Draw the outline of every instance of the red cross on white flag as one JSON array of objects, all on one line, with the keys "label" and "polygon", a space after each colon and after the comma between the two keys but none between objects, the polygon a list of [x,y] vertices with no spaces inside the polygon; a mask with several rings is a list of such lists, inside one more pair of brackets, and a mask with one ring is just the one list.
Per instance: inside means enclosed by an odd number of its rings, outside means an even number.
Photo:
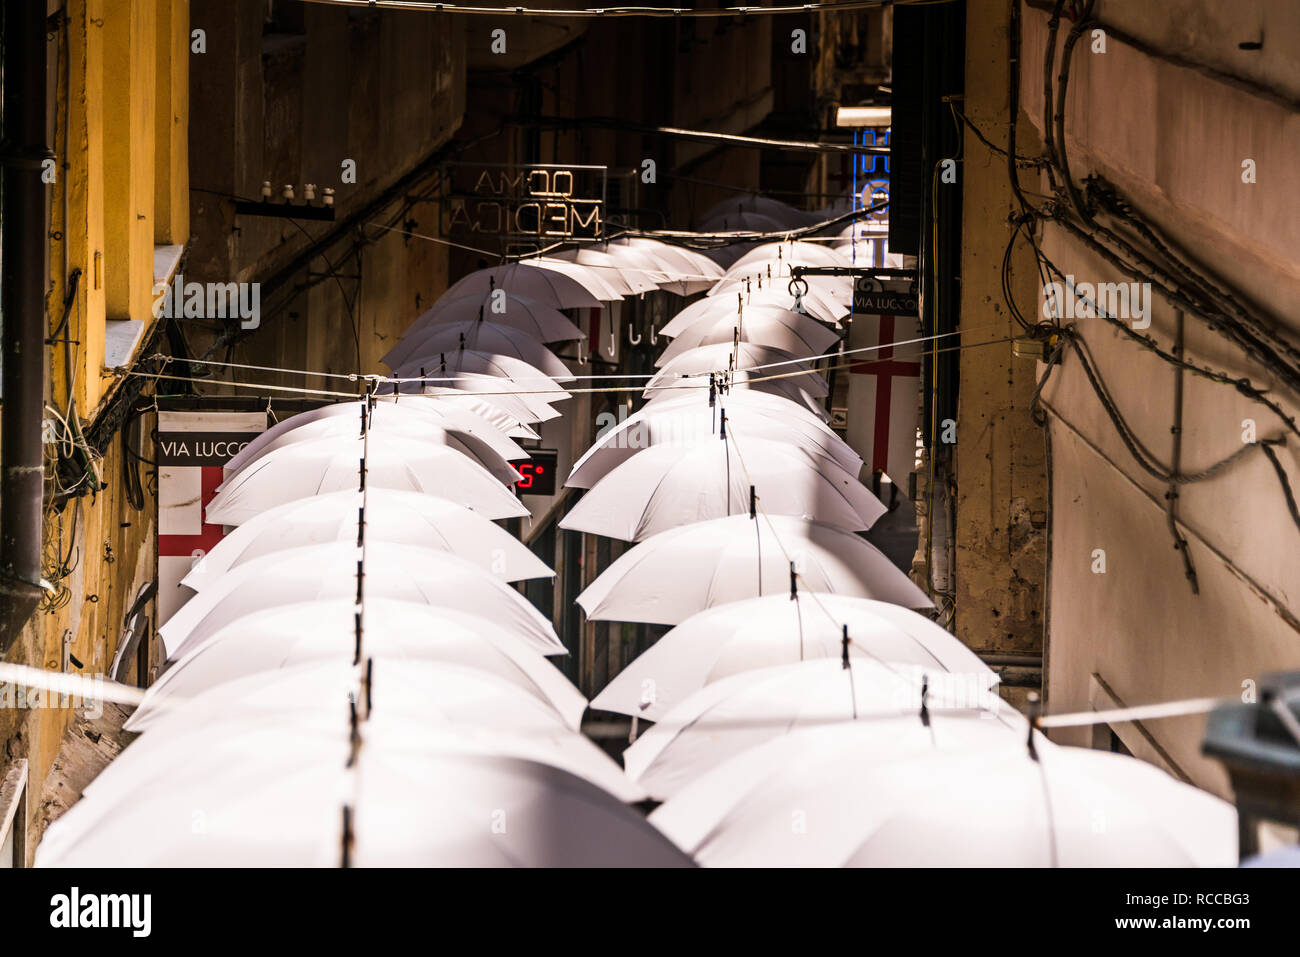
[{"label": "red cross on white flag", "polygon": [[850,350],[877,347],[851,354],[855,360],[850,369],[846,439],[873,472],[882,471],[897,485],[907,489],[907,477],[915,468],[915,448],[923,344],[890,345],[919,338],[919,320],[908,317],[857,315],[852,320],[848,346]]}]

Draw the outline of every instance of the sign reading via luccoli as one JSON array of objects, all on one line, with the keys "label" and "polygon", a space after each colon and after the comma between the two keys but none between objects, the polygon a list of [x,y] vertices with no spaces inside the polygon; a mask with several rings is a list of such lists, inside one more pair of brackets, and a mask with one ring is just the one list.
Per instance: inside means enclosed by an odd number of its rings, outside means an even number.
[{"label": "sign reading via luccoli", "polygon": [[443,171],[443,233],[460,232],[515,238],[539,237],[544,238],[594,239],[602,235],[607,167],[579,165],[445,164]]},{"label": "sign reading via luccoli", "polygon": [[163,466],[223,466],[258,435],[254,432],[168,432],[164,431],[159,433],[156,444],[159,464]]}]

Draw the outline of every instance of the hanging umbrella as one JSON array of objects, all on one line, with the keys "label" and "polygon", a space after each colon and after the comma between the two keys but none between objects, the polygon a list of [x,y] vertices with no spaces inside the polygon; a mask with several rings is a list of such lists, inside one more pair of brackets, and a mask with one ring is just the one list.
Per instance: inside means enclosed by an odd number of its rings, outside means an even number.
[{"label": "hanging umbrella", "polygon": [[722,396],[712,409],[700,396],[682,396],[682,400],[648,405],[611,428],[575,463],[565,484],[570,487],[590,488],[612,470],[644,449],[660,444],[681,445],[718,437],[722,413],[725,409],[728,432],[742,437],[780,440],[805,451],[831,457],[842,468],[856,477],[864,461],[834,431],[801,406],[756,391],[742,390]]},{"label": "hanging umbrella", "polygon": [[407,336],[380,360],[393,369],[415,365],[430,365],[439,354],[453,352],[461,348],[514,358],[536,368],[556,381],[570,381],[575,377],[558,357],[533,337],[513,327],[484,320],[474,319],[437,324]]},{"label": "hanging umbrella", "polygon": [[998,676],[952,634],[921,615],[897,605],[842,595],[800,593],[795,601],[783,593],[719,605],[689,617],[658,640],[615,677],[592,702],[593,709],[638,716],[656,722],[689,695],[711,683],[737,673],[805,660],[841,657],[843,629],[847,628],[851,659],[868,658],[920,668],[936,678],[948,673],[973,682],[976,688],[990,688],[998,682]]},{"label": "hanging umbrella", "polygon": [[843,594],[876,599],[912,608],[932,608],[927,596],[881,553],[862,538],[838,528],[787,516],[760,516],[756,521],[744,515],[702,522],[662,532],[629,549],[600,574],[576,599],[590,620],[616,620],[675,625],[704,608],[765,594],[790,593],[790,562],[795,562],[800,590]]},{"label": "hanging umbrella", "polygon": [[661,289],[683,296],[691,295],[708,289],[722,276],[722,268],[699,252],[655,239],[643,237],[622,237],[607,244],[612,249],[623,247],[648,255],[657,262],[667,278],[659,284]]},{"label": "hanging umbrella", "polygon": [[616,277],[606,277],[606,270],[600,269],[546,256],[529,257],[519,262],[522,266],[560,273],[569,276],[584,286],[589,292],[603,303],[621,300],[625,296],[630,294],[630,289],[624,282]]},{"label": "hanging umbrella", "polygon": [[[465,441],[485,444],[507,462],[529,458],[528,453],[508,437],[498,424],[472,410],[433,400],[411,399],[400,406],[390,397],[376,400],[370,422],[374,424],[385,419],[405,419],[413,431],[420,421],[430,422]],[[338,417],[345,421],[353,423],[359,433],[362,401],[347,401],[318,407],[280,421],[251,440],[225,467],[230,472],[237,471],[284,435],[323,419]]]},{"label": "hanging umbrella", "polygon": [[510,292],[498,298],[489,295],[443,295],[434,305],[411,324],[403,335],[403,340],[436,325],[482,318],[517,329],[542,343],[559,342],[586,339],[586,333],[556,308],[539,300]]},{"label": "hanging umbrella", "polygon": [[702,318],[679,332],[660,334],[676,336],[673,341],[656,360],[656,366],[662,366],[687,350],[707,345],[732,343],[738,335],[739,341],[770,347],[798,357],[821,356],[840,339],[840,335],[806,316],[774,307],[750,306],[740,312]]},{"label": "hanging umbrella", "polygon": [[734,210],[713,215],[700,221],[697,231],[708,233],[738,233],[738,238],[757,233],[780,233],[790,228],[790,224],[777,217],[761,212],[750,210]]},{"label": "hanging umbrella", "polygon": [[[753,289],[747,293],[742,289],[729,296],[708,296],[702,297],[681,310],[660,331],[661,335],[675,336],[702,319],[737,314],[738,308],[771,307],[796,312],[796,296],[791,292],[778,286],[767,285],[761,290]],[[801,307],[808,316],[834,326],[851,313],[847,301],[839,299],[818,288],[810,287],[800,300]]]},{"label": "hanging umbrella", "polygon": [[536,409],[502,387],[494,377],[462,374],[450,382],[440,384],[432,380],[410,380],[400,383],[382,382],[377,389],[380,400],[397,404],[407,400],[405,396],[416,396],[434,400],[438,403],[469,410],[486,418],[513,438],[539,438],[538,434],[528,425],[558,417],[562,414],[545,404],[538,405]]},{"label": "hanging umbrella", "polygon": [[838,658],[812,660],[742,672],[712,683],[686,697],[643,734],[623,754],[626,772],[654,798],[664,800],[726,759],[780,735],[807,728],[854,721],[869,723],[880,716],[911,715],[921,728],[934,711],[985,712],[1007,730],[1028,726],[996,693],[971,682],[941,680],[944,676],[866,658],[854,658],[846,669]]},{"label": "hanging umbrella", "polygon": [[293,443],[266,453],[226,480],[205,510],[205,523],[239,525],[271,507],[318,494],[359,488],[360,463],[365,455],[367,487],[416,491],[445,498],[494,520],[527,515],[528,511],[492,472],[454,448],[427,441],[376,433],[364,440],[350,435],[332,436]]},{"label": "hanging umbrella", "polygon": [[[489,442],[466,432],[445,428],[438,420],[390,403],[377,403],[366,427],[372,440],[378,437],[412,440],[455,450],[479,465],[504,486],[518,481],[519,475],[501,449],[503,436]],[[360,403],[347,403],[356,417],[344,415],[319,416],[279,432],[268,440],[248,445],[226,465],[229,482],[268,454],[300,443],[327,440],[341,440],[345,443],[361,435]],[[511,441],[509,454],[517,456],[523,449]]]},{"label": "hanging umbrella", "polygon": [[769,262],[778,262],[787,266],[791,264],[811,266],[836,267],[846,267],[852,264],[839,253],[820,243],[800,241],[767,243],[750,250],[726,270],[727,277],[754,273],[754,267],[763,267]]},{"label": "hanging umbrella", "polygon": [[702,216],[702,221],[707,222],[724,217],[743,214],[756,214],[764,216],[779,224],[779,228],[811,225],[819,221],[818,215],[795,207],[786,202],[756,193],[751,193],[728,198],[717,203],[708,209]]},{"label": "hanging umbrella", "polygon": [[587,308],[603,308],[603,303],[585,284],[566,272],[557,269],[518,262],[474,271],[451,286],[443,296],[447,299],[473,297],[481,303],[497,289],[503,290],[509,298],[523,297],[556,309]]},{"label": "hanging umbrella", "polygon": [[199,592],[234,567],[285,549],[337,541],[357,541],[363,506],[366,540],[407,544],[454,553],[508,582],[554,576],[554,571],[510,533],[480,515],[453,502],[430,495],[395,489],[373,488],[365,492],[346,490],[294,500],[261,512],[237,527],[194,563],[181,584]]},{"label": "hanging umbrella", "polygon": [[797,516],[853,531],[867,530],[887,510],[874,495],[831,458],[768,439],[740,438],[731,432],[726,439],[714,438],[684,445],[672,444],[654,446],[618,465],[591,488],[559,524],[561,528],[637,542],[670,528],[747,512],[751,486],[756,492],[760,506],[768,514]]},{"label": "hanging umbrella", "polygon": [[753,343],[742,342],[735,345],[728,343],[699,346],[681,353],[662,366],[657,374],[648,381],[645,392],[647,396],[658,390],[671,391],[685,386],[707,388],[709,374],[735,369],[731,376],[732,384],[783,395],[795,401],[802,401],[801,391],[812,397],[824,397],[829,393],[826,381],[811,369],[807,362],[781,350]]},{"label": "hanging umbrella", "polygon": [[355,747],[345,719],[301,719],[279,727],[259,724],[233,735],[193,736],[174,770],[155,787],[141,789],[129,799],[104,808],[89,795],[49,828],[36,856],[38,867],[149,866],[340,866],[346,846],[350,866],[587,866],[691,866],[688,859],[616,796],[551,761],[552,755],[523,736],[432,732],[422,720],[376,714],[359,725]]},{"label": "hanging umbrella", "polygon": [[[711,288],[706,297],[719,298],[734,298],[737,294],[749,297],[766,292],[784,293],[793,296],[792,278],[787,264],[771,262],[752,267],[745,267],[751,272],[726,276]],[[809,291],[814,291],[822,298],[844,303],[852,302],[853,286],[851,280],[836,276],[810,275],[802,278],[801,282],[806,284]]]},{"label": "hanging umbrella", "polygon": [[666,282],[668,278],[653,259],[639,252],[623,247],[612,247],[607,244],[595,244],[558,251],[550,258],[579,264],[594,270],[606,283],[619,289],[623,295],[638,295],[645,292],[659,290],[661,282]]},{"label": "hanging umbrella", "polygon": [[[125,725],[126,731],[143,732],[194,698],[208,699],[211,690],[261,673],[271,685],[302,666],[325,662],[353,662],[357,647],[355,607],[351,600],[335,599],[297,603],[259,610],[231,622],[187,652],[150,687],[144,700]],[[554,710],[569,728],[578,730],[587,703],[577,689],[528,642],[506,626],[478,614],[387,598],[366,598],[362,625],[363,656],[406,663],[435,662],[486,672],[517,687]],[[274,693],[265,707],[279,706]]]},{"label": "hanging umbrella", "polygon": [[416,391],[421,391],[427,385],[436,385],[489,394],[505,394],[519,402],[541,421],[559,416],[550,404],[568,399],[570,395],[539,369],[515,359],[468,350],[458,350],[429,357],[428,362],[414,362],[393,371],[394,380],[409,380],[402,383],[403,387],[414,385]]},{"label": "hanging umbrella", "polygon": [[[185,603],[158,631],[170,659],[174,659],[235,619],[258,610],[299,602],[356,595],[360,551],[351,542],[335,542],[279,551],[237,566]],[[475,612],[512,629],[544,654],[567,654],[549,620],[512,587],[463,558],[448,553],[402,544],[367,542],[365,549],[365,596],[395,598]]]},{"label": "hanging umbrella", "polygon": [[[919,745],[909,754],[904,740],[891,741],[890,728],[860,722],[789,737],[787,747],[775,741],[717,767],[656,812],[652,820],[704,864],[716,866],[1095,867],[1233,867],[1237,858],[1237,820],[1233,806],[1134,758],[1096,750],[1057,746],[1035,733],[1033,757],[1018,734],[1019,746],[966,747],[962,738],[972,725],[934,722],[935,748],[928,748],[914,726],[908,737]],[[791,808],[797,808],[809,826],[792,835]],[[738,786],[729,799],[718,786],[724,773]]]}]

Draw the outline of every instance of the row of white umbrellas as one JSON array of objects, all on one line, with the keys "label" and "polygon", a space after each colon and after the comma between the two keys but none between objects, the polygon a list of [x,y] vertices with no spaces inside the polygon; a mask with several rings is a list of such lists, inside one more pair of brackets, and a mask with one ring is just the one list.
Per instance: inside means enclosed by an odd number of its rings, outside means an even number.
[{"label": "row of white umbrellas", "polygon": [[[586,490],[561,527],[633,542],[577,599],[589,619],[675,625],[611,681],[591,706],[653,723],[623,753],[626,774],[662,805],[648,819],[700,863],[720,866],[1023,865],[1230,865],[1235,862],[1235,818],[1230,806],[1131,758],[1053,745],[998,696],[996,675],[951,634],[914,610],[932,607],[925,594],[861,536],[886,510],[856,478],[863,462],[826,424],[821,401],[827,390],[814,365],[833,345],[852,290],[840,277],[810,276],[798,290],[789,287],[791,265],[849,266],[840,252],[809,242],[753,245],[730,265],[705,297],[680,312],[659,333],[671,339],[646,390],[648,405],[605,433],[574,465],[567,484]],[[737,230],[770,228],[780,210],[770,203],[739,208]]]},{"label": "row of white umbrellas", "polygon": [[41,865],[687,865],[691,860],[631,807],[648,794],[578,730],[588,702],[547,658],[568,653],[551,624],[512,584],[554,575],[551,569],[496,521],[530,514],[511,490],[527,452],[516,440],[537,437],[535,426],[556,416],[573,374],[546,345],[583,336],[562,310],[596,306],[660,284],[687,291],[711,285],[722,271],[705,258],[654,243],[608,244],[610,258],[640,257],[647,266],[631,279],[568,259],[522,263],[471,273],[416,322],[387,359],[395,374],[361,401],[341,403],[290,418],[262,434],[229,463],[225,480],[205,509],[205,521],[235,526],[183,579],[194,595],[159,629],[170,665],[126,724],[141,736],[85,790],[83,800],[49,829],[37,857]]}]

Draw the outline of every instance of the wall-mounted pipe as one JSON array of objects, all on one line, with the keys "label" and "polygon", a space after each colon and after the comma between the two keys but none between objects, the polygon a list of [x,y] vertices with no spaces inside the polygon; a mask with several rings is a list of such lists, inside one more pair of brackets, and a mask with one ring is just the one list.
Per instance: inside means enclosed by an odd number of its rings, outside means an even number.
[{"label": "wall-mounted pipe", "polygon": [[0,308],[3,312],[2,349],[3,396],[0,411],[0,654],[8,648],[37,606],[40,596],[43,495],[42,417],[45,392],[45,287],[48,275],[47,187],[42,177],[43,163],[50,155],[46,141],[47,63],[45,4],[22,0],[3,0],[3,205],[0,243]]}]

